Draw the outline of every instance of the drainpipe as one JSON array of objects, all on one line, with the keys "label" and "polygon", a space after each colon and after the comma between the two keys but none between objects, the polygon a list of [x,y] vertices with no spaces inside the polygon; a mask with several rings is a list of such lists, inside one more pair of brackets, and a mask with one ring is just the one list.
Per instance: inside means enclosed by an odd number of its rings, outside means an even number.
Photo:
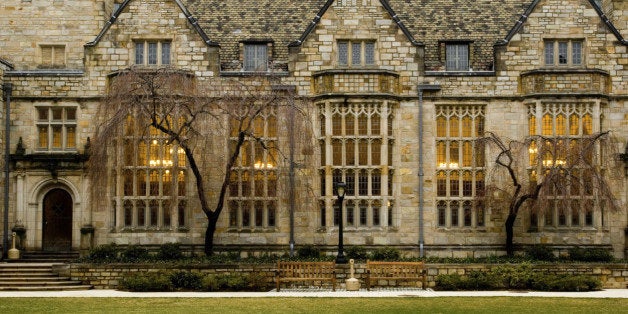
[{"label": "drainpipe", "polygon": [[289,170],[289,181],[290,187],[289,193],[290,215],[290,233],[289,237],[290,257],[294,257],[295,242],[294,235],[294,223],[295,201],[295,167],[294,154],[295,146],[294,122],[294,103],[289,109],[289,123],[288,127],[289,129],[289,157],[290,161]]},{"label": "drainpipe", "polygon": [[423,93],[425,90],[430,91],[438,91],[441,89],[441,85],[424,84],[418,84],[419,106],[419,115],[418,120],[419,130],[419,167],[418,171],[419,181],[419,251],[420,257],[424,257],[424,172],[423,149]]},{"label": "drainpipe", "polygon": [[4,196],[4,214],[3,237],[3,256],[6,257],[8,252],[8,231],[9,196],[9,175],[10,167],[9,169],[10,155],[10,103],[12,91],[12,83],[4,83],[2,87],[6,102],[5,121],[5,173]]}]

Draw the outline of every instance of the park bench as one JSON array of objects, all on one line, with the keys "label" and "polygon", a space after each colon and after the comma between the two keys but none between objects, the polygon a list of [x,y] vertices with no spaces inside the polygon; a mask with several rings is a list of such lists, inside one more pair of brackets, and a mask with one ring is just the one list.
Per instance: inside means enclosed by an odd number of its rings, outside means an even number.
[{"label": "park bench", "polygon": [[417,281],[417,288],[419,281],[421,284],[421,289],[427,289],[427,281],[426,270],[424,262],[394,262],[372,261],[367,261],[367,273],[366,280],[367,290],[370,290],[371,286],[377,285],[379,280],[394,281]]},{"label": "park bench", "polygon": [[323,282],[331,282],[333,291],[335,291],[336,285],[336,279],[335,262],[286,262],[278,261],[276,273],[276,287],[279,292],[281,283],[300,282],[312,282],[312,284],[319,284],[321,287]]}]

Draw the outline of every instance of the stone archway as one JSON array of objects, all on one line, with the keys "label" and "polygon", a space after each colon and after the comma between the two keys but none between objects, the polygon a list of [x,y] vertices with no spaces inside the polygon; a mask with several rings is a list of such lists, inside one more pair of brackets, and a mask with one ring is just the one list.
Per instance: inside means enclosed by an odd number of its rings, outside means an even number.
[{"label": "stone archway", "polygon": [[59,188],[54,188],[47,192],[44,197],[42,203],[42,249],[45,251],[70,251],[72,247],[72,226],[73,204],[71,195],[63,189]]}]

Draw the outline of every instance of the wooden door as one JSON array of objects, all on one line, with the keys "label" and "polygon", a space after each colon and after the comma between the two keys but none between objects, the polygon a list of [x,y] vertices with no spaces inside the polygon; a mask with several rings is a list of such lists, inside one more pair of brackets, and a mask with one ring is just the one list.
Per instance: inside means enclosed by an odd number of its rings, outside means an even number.
[{"label": "wooden door", "polygon": [[69,193],[62,189],[57,189],[50,190],[45,196],[43,202],[43,240],[42,247],[44,251],[70,251],[72,246],[72,198]]}]

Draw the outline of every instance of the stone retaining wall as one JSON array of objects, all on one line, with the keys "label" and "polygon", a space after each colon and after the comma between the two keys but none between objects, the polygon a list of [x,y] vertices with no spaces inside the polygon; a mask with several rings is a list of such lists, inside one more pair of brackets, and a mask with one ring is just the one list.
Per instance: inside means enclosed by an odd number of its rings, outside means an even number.
[{"label": "stone retaining wall", "polygon": [[[137,264],[73,264],[66,269],[59,269],[64,276],[69,276],[74,280],[80,280],[85,284],[91,284],[97,289],[116,289],[121,279],[129,273],[142,272],[152,272],[174,270],[171,265]],[[628,288],[628,264],[580,264],[576,265],[562,264],[555,264],[551,265],[533,265],[534,269],[548,271],[552,273],[562,273],[592,275],[597,277],[603,282],[603,288],[611,289]],[[260,273],[267,277],[269,284],[273,282],[276,268],[275,264],[221,264],[219,265],[192,265],[180,266],[175,270],[187,270],[207,274],[226,274],[239,273],[243,274]],[[428,264],[428,287],[435,287],[435,278],[440,274],[447,274],[456,273],[463,274],[476,270],[485,270],[498,264]],[[337,265],[337,274],[338,282],[343,288],[345,280],[350,276],[349,265]],[[366,264],[355,263],[355,278],[359,279],[364,287],[364,283],[366,268]],[[379,284],[386,286],[409,285],[413,283],[400,283],[380,281]]]}]

